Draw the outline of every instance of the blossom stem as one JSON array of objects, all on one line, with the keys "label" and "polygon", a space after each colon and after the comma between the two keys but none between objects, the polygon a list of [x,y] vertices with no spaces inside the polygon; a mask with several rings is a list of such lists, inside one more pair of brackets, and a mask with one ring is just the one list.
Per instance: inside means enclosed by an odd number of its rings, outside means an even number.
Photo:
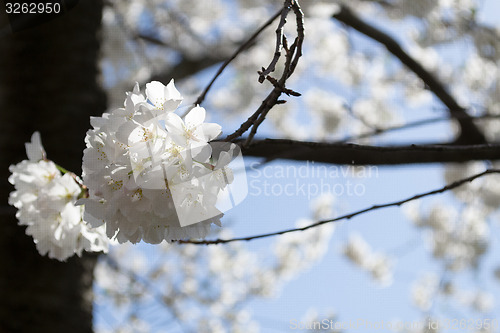
[{"label": "blossom stem", "polygon": [[55,164],[56,167],[63,175],[67,173],[74,174],[63,167],[57,164]]},{"label": "blossom stem", "polygon": [[88,189],[83,183],[81,179],[74,173],[55,163],[54,163],[56,167],[63,175],[66,174],[66,173],[70,175],[80,187],[82,191],[78,197],[79,198],[87,198],[88,196]]}]

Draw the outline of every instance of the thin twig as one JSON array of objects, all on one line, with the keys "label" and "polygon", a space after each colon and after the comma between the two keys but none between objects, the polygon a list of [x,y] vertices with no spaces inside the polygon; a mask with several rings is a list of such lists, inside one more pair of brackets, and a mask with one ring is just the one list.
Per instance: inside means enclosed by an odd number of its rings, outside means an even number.
[{"label": "thin twig", "polygon": [[203,102],[208,92],[216,80],[222,73],[229,63],[235,59],[239,54],[250,46],[254,41],[275,19],[281,15],[282,11],[281,9],[267,21],[244,43],[234,52],[232,56],[225,61],[221,66],[218,71],[207,86],[200,95],[197,99],[194,104],[199,106]]},{"label": "thin twig", "polygon": [[274,88],[271,92],[261,104],[257,110],[243,123],[240,126],[235,132],[227,136],[223,141],[229,142],[234,140],[239,137],[249,129],[255,122],[259,116],[265,109],[271,109],[274,105],[273,101],[277,101],[281,93],[279,89]]},{"label": "thin twig", "polygon": [[[373,128],[373,130],[368,132],[353,136],[350,136],[340,140],[335,141],[332,143],[345,143],[351,141],[362,139],[384,134],[390,132],[412,128],[432,124],[443,121],[449,121],[450,117],[436,117],[410,122],[400,125],[391,126],[383,128]],[[470,116],[470,118],[476,120],[491,119],[500,118],[500,115],[484,114],[486,115],[474,116]],[[364,121],[360,118],[355,118],[361,121]]]},{"label": "thin twig", "polygon": [[485,171],[457,181],[447,185],[439,189],[415,195],[405,199],[384,204],[376,205],[360,210],[332,219],[322,220],[307,226],[300,228],[287,229],[281,231],[245,237],[228,239],[204,240],[181,240],[176,242],[183,244],[195,244],[199,245],[222,244],[240,241],[247,241],[281,235],[294,232],[303,231],[329,223],[336,222],[342,220],[348,220],[356,216],[372,211],[390,207],[400,206],[408,202],[412,201],[451,190],[485,175],[496,173],[500,173],[500,169],[487,169]]},{"label": "thin twig", "polygon": [[298,2],[293,0],[292,8],[296,17],[297,32],[296,47],[296,52],[290,66],[290,70],[289,75],[290,75],[294,72],[297,65],[299,59],[302,55],[302,45],[305,37],[304,32],[304,15],[302,11]]},{"label": "thin twig", "polygon": [[345,104],[344,107],[347,111],[348,114],[354,119],[359,121],[365,126],[368,128],[373,130],[376,131],[377,129],[375,125],[368,122],[363,115],[358,115],[355,113],[350,105]]},{"label": "thin twig", "polygon": [[[169,6],[167,0],[164,3],[164,10],[172,22],[171,26],[175,28],[180,28],[187,34],[197,43],[205,49],[208,50],[207,56],[211,57],[212,53],[205,41],[203,37],[199,36],[191,27],[189,19],[183,16],[181,12],[177,10],[174,6]],[[177,32],[174,30],[174,34],[178,41]]]},{"label": "thin twig", "polygon": [[244,148],[250,147],[249,146],[257,132],[259,126],[261,125],[271,108],[267,108],[267,109],[260,113],[259,116],[253,124],[252,129],[249,134],[243,145]]},{"label": "thin twig", "polygon": [[281,18],[277,29],[276,30],[276,43],[275,52],[273,58],[271,62],[267,68],[262,68],[259,78],[259,83],[263,83],[267,75],[268,75],[274,71],[277,63],[281,55],[281,51],[283,44],[284,36],[283,29],[286,22],[286,18],[291,8],[292,2],[294,0],[285,0],[284,6],[281,11]]}]

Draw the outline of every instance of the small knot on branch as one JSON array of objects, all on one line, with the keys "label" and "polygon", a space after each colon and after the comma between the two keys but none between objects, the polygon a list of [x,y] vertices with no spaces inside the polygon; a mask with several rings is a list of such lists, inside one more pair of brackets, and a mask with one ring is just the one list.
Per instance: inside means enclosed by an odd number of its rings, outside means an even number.
[{"label": "small knot on branch", "polygon": [[276,79],[268,75],[266,78],[274,87],[278,89],[282,92],[289,96],[293,96],[297,97],[301,96],[301,94],[291,89],[289,89],[280,84]]}]

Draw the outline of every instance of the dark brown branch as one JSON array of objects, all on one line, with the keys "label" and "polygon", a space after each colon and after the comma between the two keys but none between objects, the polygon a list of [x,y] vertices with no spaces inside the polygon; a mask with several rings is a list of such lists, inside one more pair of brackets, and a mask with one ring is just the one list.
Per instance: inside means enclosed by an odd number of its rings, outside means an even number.
[{"label": "dark brown branch", "polygon": [[207,93],[215,81],[220,75],[230,62],[236,58],[240,53],[248,48],[255,40],[275,19],[281,15],[282,11],[281,9],[267,21],[244,43],[234,52],[232,56],[225,61],[221,66],[211,81],[208,85],[200,95],[194,104],[197,105],[201,104],[205,98]]},{"label": "dark brown branch", "polygon": [[264,234],[238,238],[209,240],[181,240],[176,242],[183,244],[195,244],[199,245],[222,244],[239,241],[247,241],[281,235],[294,232],[303,231],[329,223],[336,222],[342,220],[348,220],[356,216],[372,211],[384,208],[400,206],[408,202],[416,200],[433,195],[446,192],[488,174],[500,173],[500,169],[487,169],[485,171],[457,181],[447,185],[439,189],[419,194],[405,199],[384,204],[376,205],[360,210],[332,219],[322,220],[302,228],[295,228]]},{"label": "dark brown branch", "polygon": [[411,71],[416,74],[442,103],[449,109],[450,115],[458,121],[462,132],[455,142],[457,144],[479,144],[486,143],[486,139],[482,133],[476,126],[465,110],[448,92],[443,83],[403,50],[395,39],[373,26],[363,21],[357,16],[346,6],[341,6],[340,11],[333,15],[333,18],[349,26],[383,45],[407,67]]},{"label": "dark brown branch", "polygon": [[391,165],[437,163],[458,162],[466,162],[476,160],[500,160],[500,144],[468,145],[464,146],[450,145],[415,145],[382,147],[340,143],[330,143],[310,142],[276,139],[266,139],[253,142],[248,148],[243,148],[243,155],[248,156],[262,157],[268,159],[285,159],[301,161],[312,161],[320,163],[355,165]]},{"label": "dark brown branch", "polygon": [[130,32],[132,38],[136,40],[142,40],[151,44],[153,44],[159,46],[171,48],[177,50],[176,48],[164,41],[158,38],[139,32],[136,33]]}]

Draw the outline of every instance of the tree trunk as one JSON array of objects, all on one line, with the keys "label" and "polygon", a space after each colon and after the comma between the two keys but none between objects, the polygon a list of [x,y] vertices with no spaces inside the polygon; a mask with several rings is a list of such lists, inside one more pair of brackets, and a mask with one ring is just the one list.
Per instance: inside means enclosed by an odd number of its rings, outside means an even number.
[{"label": "tree trunk", "polygon": [[7,207],[8,193],[14,189],[7,181],[9,174],[8,167],[26,158],[24,144],[35,130],[39,130],[49,158],[75,173],[80,174],[85,132],[89,127],[89,115],[101,115],[105,108],[105,97],[97,81],[98,76],[99,34],[102,11],[102,1],[83,0],[65,14],[50,21],[24,30],[10,33],[4,29],[8,24],[3,4],[0,13],[0,232],[0,332],[92,332],[92,296],[93,270],[98,256],[86,254],[81,258],[73,257],[64,263],[40,256],[36,250],[32,238],[25,235],[24,228],[18,226],[12,210]]}]

